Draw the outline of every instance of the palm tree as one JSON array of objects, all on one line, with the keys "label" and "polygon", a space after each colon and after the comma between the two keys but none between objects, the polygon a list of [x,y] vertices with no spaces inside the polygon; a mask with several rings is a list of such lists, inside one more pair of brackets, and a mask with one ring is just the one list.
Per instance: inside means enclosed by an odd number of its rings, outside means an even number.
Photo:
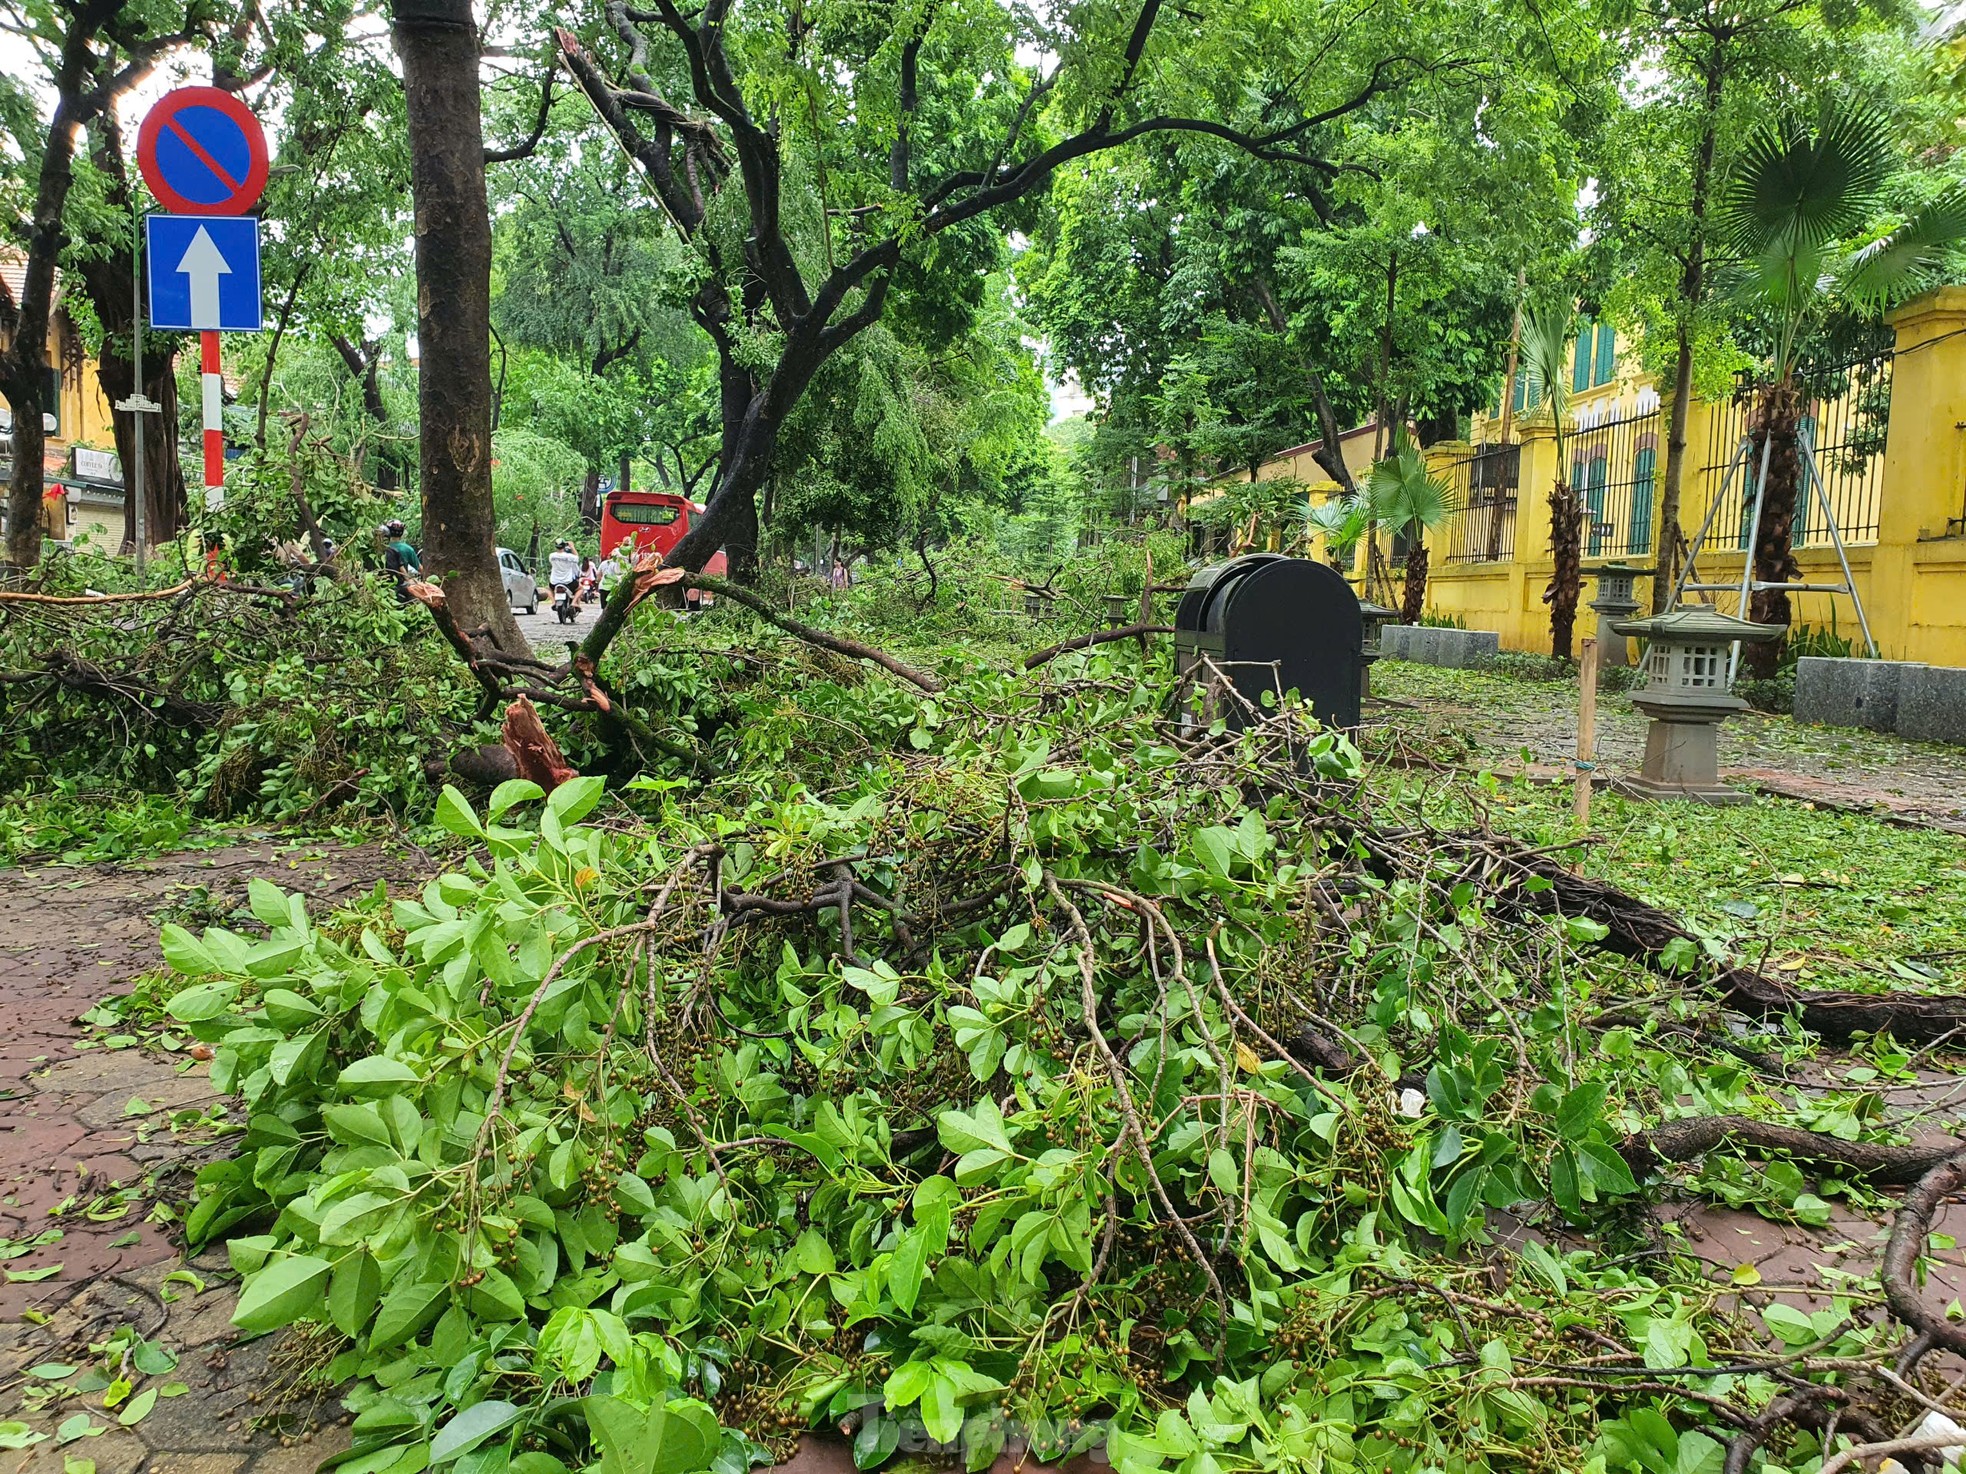
[{"label": "palm tree", "polygon": [[1355,494],[1331,497],[1314,505],[1307,504],[1303,516],[1303,542],[1307,552],[1313,536],[1324,536],[1327,556],[1332,566],[1341,572],[1349,572],[1354,561],[1356,547],[1371,526],[1371,509],[1364,495]]},{"label": "palm tree", "polygon": [[[1799,433],[1809,397],[1796,384],[1803,344],[1832,308],[1842,307],[1869,317],[1927,284],[1948,248],[1966,236],[1966,187],[1955,186],[1884,230],[1874,229],[1897,153],[1890,123],[1884,114],[1860,104],[1838,104],[1825,111],[1814,128],[1791,114],[1763,127],[1749,138],[1722,192],[1714,217],[1724,240],[1745,267],[1739,294],[1773,324],[1769,379],[1758,392],[1749,423],[1751,468],[1768,456],[1761,517],[1752,551],[1754,581],[1785,584],[1798,578],[1792,533],[1803,495]],[[1786,589],[1755,589],[1749,615],[1758,622],[1789,625],[1792,610]],[[1772,676],[1780,661],[1782,641],[1751,645],[1746,656],[1755,675]]]},{"label": "palm tree", "polygon": [[1554,657],[1572,658],[1575,620],[1581,591],[1582,529],[1585,515],[1582,500],[1570,484],[1564,444],[1569,382],[1566,360],[1574,312],[1568,304],[1559,307],[1545,303],[1525,311],[1521,335],[1520,357],[1532,383],[1539,383],[1554,420],[1557,472],[1550,494],[1551,529],[1550,545],[1555,567],[1542,597],[1550,607],[1551,646]]},{"label": "palm tree", "polygon": [[1445,527],[1460,508],[1452,483],[1427,467],[1423,456],[1401,429],[1396,431],[1391,454],[1373,466],[1364,489],[1368,522],[1384,525],[1395,539],[1404,536],[1407,541],[1401,622],[1415,625],[1423,614],[1429,560],[1424,534]]}]

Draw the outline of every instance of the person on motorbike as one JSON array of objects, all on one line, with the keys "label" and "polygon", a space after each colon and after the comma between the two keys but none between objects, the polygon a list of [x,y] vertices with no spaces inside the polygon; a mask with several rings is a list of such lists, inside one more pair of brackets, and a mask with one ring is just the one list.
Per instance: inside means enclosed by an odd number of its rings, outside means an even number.
[{"label": "person on motorbike", "polygon": [[383,563],[386,574],[394,581],[399,602],[406,604],[411,601],[406,584],[413,578],[422,578],[419,553],[407,540],[405,524],[401,520],[393,519],[378,527],[377,535],[383,546]]},{"label": "person on motorbike", "polygon": [[575,597],[580,574],[580,557],[569,540],[560,539],[549,556],[549,583],[556,595],[564,588],[570,601]]}]

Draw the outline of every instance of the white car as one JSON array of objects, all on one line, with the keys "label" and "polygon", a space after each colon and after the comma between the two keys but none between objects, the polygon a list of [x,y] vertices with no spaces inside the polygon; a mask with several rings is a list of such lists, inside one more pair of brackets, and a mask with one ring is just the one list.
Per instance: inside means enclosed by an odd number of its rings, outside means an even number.
[{"label": "white car", "polygon": [[510,607],[527,615],[536,613],[539,600],[538,584],[519,555],[509,549],[501,547],[496,549],[502,578]]}]

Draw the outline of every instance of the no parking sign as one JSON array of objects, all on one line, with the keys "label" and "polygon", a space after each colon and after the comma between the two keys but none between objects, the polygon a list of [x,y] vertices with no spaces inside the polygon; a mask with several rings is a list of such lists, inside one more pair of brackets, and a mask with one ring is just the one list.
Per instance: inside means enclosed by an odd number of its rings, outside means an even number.
[{"label": "no parking sign", "polygon": [[137,155],[140,170],[153,195],[171,214],[237,216],[251,209],[263,191],[270,171],[267,147],[260,123],[241,99],[216,87],[198,86],[173,89],[148,112],[139,128]]}]

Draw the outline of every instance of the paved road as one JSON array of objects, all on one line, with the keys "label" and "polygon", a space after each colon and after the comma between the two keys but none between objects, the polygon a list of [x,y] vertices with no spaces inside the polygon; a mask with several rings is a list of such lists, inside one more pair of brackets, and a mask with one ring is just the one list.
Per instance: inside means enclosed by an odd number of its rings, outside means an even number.
[{"label": "paved road", "polygon": [[576,622],[562,625],[553,612],[550,603],[543,601],[537,613],[530,616],[514,613],[520,629],[526,635],[535,652],[547,657],[564,658],[566,643],[581,641],[591,629],[601,607],[599,602],[578,606]]}]

